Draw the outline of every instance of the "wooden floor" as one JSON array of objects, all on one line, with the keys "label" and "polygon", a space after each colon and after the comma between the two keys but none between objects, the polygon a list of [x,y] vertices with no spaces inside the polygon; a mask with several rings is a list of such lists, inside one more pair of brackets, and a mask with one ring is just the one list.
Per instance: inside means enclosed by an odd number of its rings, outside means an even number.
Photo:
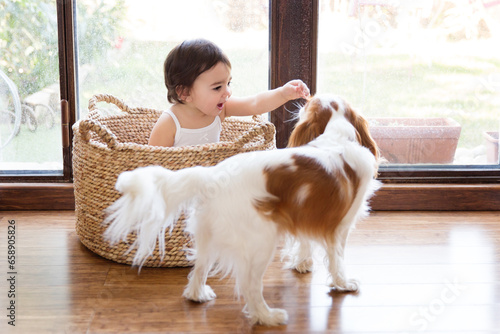
[{"label": "wooden floor", "polygon": [[[274,328],[258,326],[251,328],[241,312],[243,301],[234,298],[232,281],[213,278],[209,282],[218,296],[217,300],[204,304],[197,304],[184,300],[181,296],[189,269],[143,269],[139,276],[135,269],[100,258],[81,245],[75,232],[73,212],[1,212],[0,239],[1,278],[0,285],[0,333],[292,333],[500,333],[500,212],[456,213],[375,212],[354,231],[349,240],[346,257],[348,275],[361,280],[361,291],[356,294],[331,293],[326,284],[327,276],[320,259],[316,261],[314,273],[301,275],[289,270],[282,270],[277,257],[265,275],[265,297],[272,307],[286,308],[289,315],[289,324]],[[16,229],[15,298],[8,297],[10,291],[7,241],[9,220],[15,220]],[[8,325],[10,300],[15,300],[15,327]]]}]

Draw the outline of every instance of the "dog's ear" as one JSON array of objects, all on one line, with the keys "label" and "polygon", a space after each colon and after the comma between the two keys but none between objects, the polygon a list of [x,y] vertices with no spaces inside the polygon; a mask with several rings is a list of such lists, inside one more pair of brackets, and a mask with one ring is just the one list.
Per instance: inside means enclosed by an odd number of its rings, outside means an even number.
[{"label": "dog's ear", "polygon": [[323,133],[332,115],[332,110],[327,106],[322,105],[318,99],[311,99],[305,105],[301,116],[290,136],[287,147],[296,147],[305,145],[313,140]]},{"label": "dog's ear", "polygon": [[355,127],[357,140],[359,144],[369,149],[376,159],[378,161],[380,157],[379,149],[375,141],[371,135],[369,129],[369,124],[367,120],[361,115],[354,110],[348,103],[344,101],[345,115],[346,119]]}]

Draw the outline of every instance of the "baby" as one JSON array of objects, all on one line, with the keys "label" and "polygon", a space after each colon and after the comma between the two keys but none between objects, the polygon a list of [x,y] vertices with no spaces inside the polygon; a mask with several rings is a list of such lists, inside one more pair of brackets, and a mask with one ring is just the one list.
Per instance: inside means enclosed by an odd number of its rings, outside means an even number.
[{"label": "baby", "polygon": [[218,46],[209,41],[201,39],[185,41],[171,50],[164,63],[164,70],[165,82],[168,93],[168,101],[174,105],[162,114],[153,128],[149,141],[150,145],[159,146],[174,147],[218,142],[221,130],[221,123],[227,116],[247,116],[261,114],[274,110],[288,101],[309,96],[309,88],[300,80],[293,80],[278,88],[247,97],[231,97],[232,93],[230,86],[231,80],[231,64],[227,57]]}]

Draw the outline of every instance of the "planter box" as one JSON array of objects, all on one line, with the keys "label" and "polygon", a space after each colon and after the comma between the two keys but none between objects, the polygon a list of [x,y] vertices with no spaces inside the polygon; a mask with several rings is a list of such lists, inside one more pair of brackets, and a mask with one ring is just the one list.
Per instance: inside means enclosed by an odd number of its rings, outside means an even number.
[{"label": "planter box", "polygon": [[452,163],[453,161],[461,130],[461,125],[451,118],[374,118],[369,119],[370,127],[370,132],[380,148],[381,154],[389,163],[406,164],[424,163],[443,164]]},{"label": "planter box", "polygon": [[484,134],[486,151],[487,161],[489,163],[495,164],[499,164],[499,132],[485,132]]}]

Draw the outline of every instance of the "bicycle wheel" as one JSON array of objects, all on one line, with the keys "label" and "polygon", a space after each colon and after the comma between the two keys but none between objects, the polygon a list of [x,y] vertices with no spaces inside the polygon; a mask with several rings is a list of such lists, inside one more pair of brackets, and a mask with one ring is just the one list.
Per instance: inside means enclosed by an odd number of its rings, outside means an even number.
[{"label": "bicycle wheel", "polygon": [[16,86],[4,72],[0,70],[0,108],[2,111],[2,117],[0,117],[0,149],[2,149],[8,145],[15,136],[19,133],[22,115],[21,104]]},{"label": "bicycle wheel", "polygon": [[1,112],[0,110],[0,122],[1,126],[5,127],[9,133],[14,133],[15,136],[17,136],[19,132],[20,128],[18,127],[16,131],[15,126],[15,120],[16,118],[14,112],[6,110],[2,110]]},{"label": "bicycle wheel", "polygon": [[33,109],[33,108],[26,104],[22,104],[22,121],[26,124],[28,128],[31,132],[35,132],[37,128],[38,125],[35,113]]},{"label": "bicycle wheel", "polygon": [[45,104],[37,104],[34,108],[35,113],[37,116],[36,121],[37,119],[37,124],[41,126],[45,126],[47,129],[51,129],[55,124],[55,113],[54,111],[49,105]]}]

